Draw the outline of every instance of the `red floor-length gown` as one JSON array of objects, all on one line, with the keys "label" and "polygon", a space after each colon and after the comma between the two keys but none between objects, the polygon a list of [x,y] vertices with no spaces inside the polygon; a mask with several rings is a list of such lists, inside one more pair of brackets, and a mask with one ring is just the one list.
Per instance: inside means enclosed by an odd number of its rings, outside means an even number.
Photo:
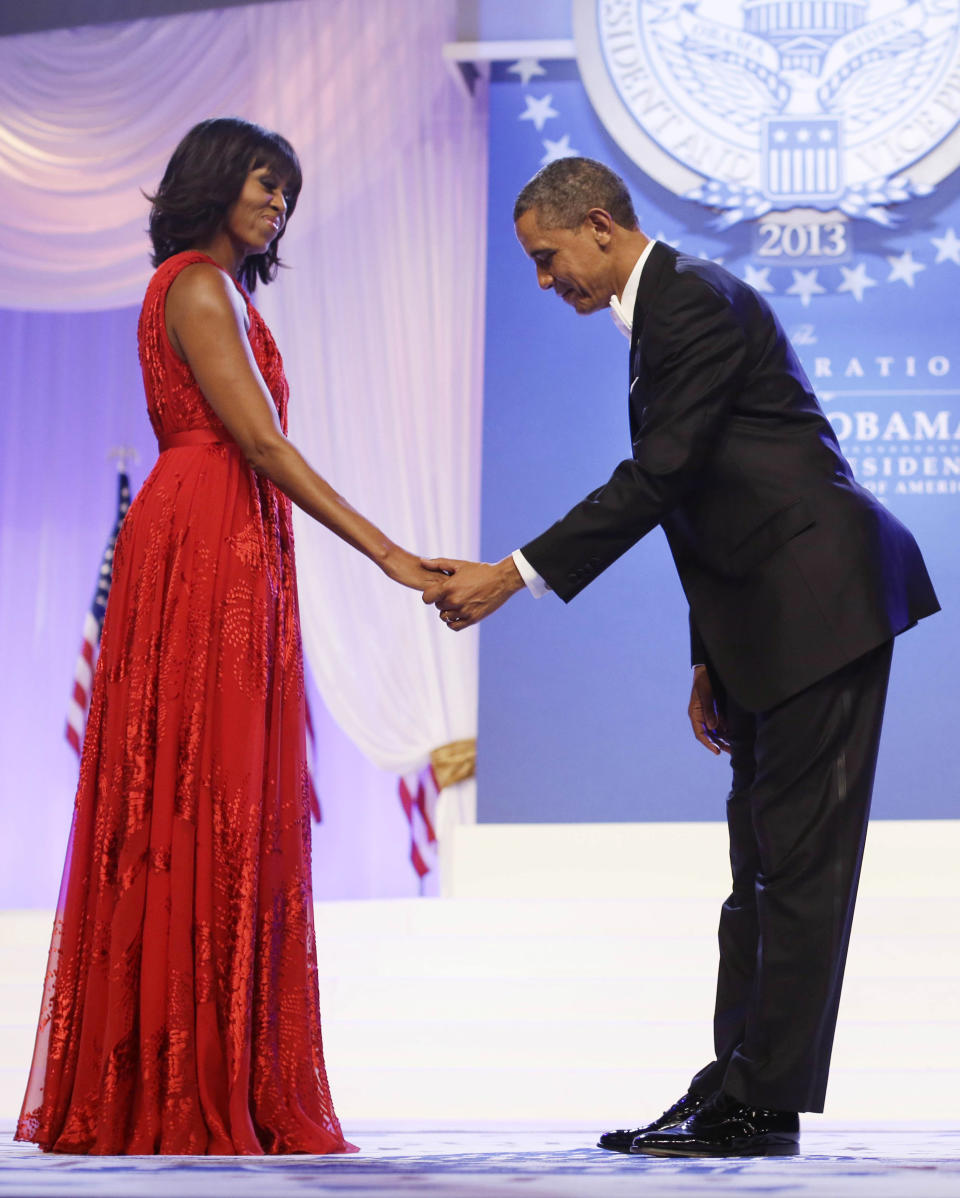
[{"label": "red floor-length gown", "polygon": [[[121,526],[85,742],[74,819],[54,930],[34,1059],[16,1138],[59,1152],[107,1154],[244,1154],[349,1151],[333,1109],[323,1062],[311,889],[309,805],[305,753],[303,673],[289,499],[252,471],[166,338],[165,295],[179,271],[208,257],[188,251],[163,262],[149,283],[140,320],[139,343],[149,412],[162,452]],[[252,351],[286,430],[288,390],[276,345],[258,312],[247,301]]]}]

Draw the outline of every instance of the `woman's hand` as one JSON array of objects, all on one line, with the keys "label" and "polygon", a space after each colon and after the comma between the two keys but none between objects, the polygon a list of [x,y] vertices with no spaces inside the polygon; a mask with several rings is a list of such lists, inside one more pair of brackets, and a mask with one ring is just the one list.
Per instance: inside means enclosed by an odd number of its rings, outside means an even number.
[{"label": "woman's hand", "polygon": [[387,554],[381,566],[388,577],[402,585],[422,592],[427,586],[437,584],[437,574],[423,567],[419,558],[415,555],[395,545]]}]

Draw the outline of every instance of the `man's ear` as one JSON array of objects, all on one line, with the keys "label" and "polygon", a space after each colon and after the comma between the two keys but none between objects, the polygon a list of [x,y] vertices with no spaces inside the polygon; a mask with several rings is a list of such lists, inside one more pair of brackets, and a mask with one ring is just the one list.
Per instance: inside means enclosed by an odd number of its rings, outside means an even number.
[{"label": "man's ear", "polygon": [[609,242],[612,234],[614,222],[610,214],[602,208],[592,208],[588,212],[584,222],[589,228],[597,243],[602,246],[606,246]]}]

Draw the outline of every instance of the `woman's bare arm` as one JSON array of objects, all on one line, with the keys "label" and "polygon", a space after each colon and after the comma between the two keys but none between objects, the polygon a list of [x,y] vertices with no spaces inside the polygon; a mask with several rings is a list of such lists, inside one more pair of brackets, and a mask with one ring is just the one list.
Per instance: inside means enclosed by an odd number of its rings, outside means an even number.
[{"label": "woman's bare arm", "polygon": [[251,467],[272,481],[298,506],[381,567],[392,579],[420,590],[436,579],[419,565],[419,558],[399,547],[333,489],[308,463],[281,431],[274,404],[255,361],[245,330],[245,312],[241,298],[221,269],[200,262],[181,271],[168,291],[165,316],[172,346],[189,365],[207,401],[241,449]]}]

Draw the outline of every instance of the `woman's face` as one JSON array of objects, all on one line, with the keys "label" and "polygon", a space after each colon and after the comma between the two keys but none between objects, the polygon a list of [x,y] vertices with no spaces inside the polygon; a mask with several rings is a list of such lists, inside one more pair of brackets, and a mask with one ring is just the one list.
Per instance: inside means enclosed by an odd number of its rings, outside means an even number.
[{"label": "woman's face", "polygon": [[226,213],[225,230],[243,257],[265,252],[284,227],[287,212],[286,179],[279,177],[271,167],[263,166],[250,171],[239,196]]}]

